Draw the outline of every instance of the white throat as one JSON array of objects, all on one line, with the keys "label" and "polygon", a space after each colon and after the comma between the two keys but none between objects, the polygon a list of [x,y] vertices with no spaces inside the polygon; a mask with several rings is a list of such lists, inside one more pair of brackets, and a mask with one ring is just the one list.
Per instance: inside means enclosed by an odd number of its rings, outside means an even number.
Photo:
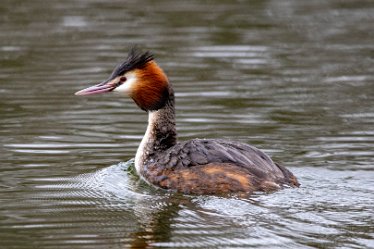
[{"label": "white throat", "polygon": [[135,167],[138,174],[138,175],[142,175],[141,173],[146,159],[150,152],[148,147],[154,138],[153,137],[153,133],[154,125],[157,119],[158,114],[158,110],[154,112],[149,112],[148,117],[148,124],[146,132],[137,150],[135,158]]}]

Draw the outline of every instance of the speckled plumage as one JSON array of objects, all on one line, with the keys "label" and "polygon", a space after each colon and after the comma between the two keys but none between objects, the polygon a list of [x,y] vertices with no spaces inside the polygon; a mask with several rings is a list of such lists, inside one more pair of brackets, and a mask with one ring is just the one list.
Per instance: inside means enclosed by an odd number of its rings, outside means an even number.
[{"label": "speckled plumage", "polygon": [[169,189],[188,194],[231,194],[248,195],[256,191],[273,191],[285,186],[298,187],[299,183],[292,173],[284,167],[274,163],[270,157],[260,150],[250,145],[234,141],[219,139],[195,139],[177,143],[174,116],[174,98],[172,98],[165,107],[155,112],[150,113],[150,119],[147,131],[147,135],[143,140],[139,150],[143,155],[136,160],[138,172],[142,175],[144,179],[152,184],[165,189]]},{"label": "speckled plumage", "polygon": [[135,162],[136,170],[141,177],[150,183],[161,188],[189,194],[205,194],[224,195],[228,194],[249,195],[256,191],[273,191],[284,186],[297,187],[299,183],[294,175],[284,167],[273,162],[269,156],[253,146],[233,141],[218,139],[194,139],[189,141],[177,142],[177,134],[175,124],[174,91],[162,69],[154,62],[153,57],[149,52],[142,53],[138,50],[133,49],[126,60],[114,70],[109,80],[95,86],[87,88],[76,93],[78,95],[88,95],[112,91],[129,95],[139,107],[149,113],[147,130],[136,153]]},{"label": "speckled plumage", "polygon": [[164,106],[156,111],[150,111],[147,130],[137,152],[135,162],[138,173],[148,182],[159,187],[189,194],[212,194],[225,195],[230,194],[249,195],[256,191],[273,191],[285,186],[297,187],[299,184],[293,174],[284,167],[274,163],[270,157],[260,150],[247,144],[223,139],[195,139],[177,143],[177,133],[175,127],[175,108],[174,91],[169,83],[169,93]]}]

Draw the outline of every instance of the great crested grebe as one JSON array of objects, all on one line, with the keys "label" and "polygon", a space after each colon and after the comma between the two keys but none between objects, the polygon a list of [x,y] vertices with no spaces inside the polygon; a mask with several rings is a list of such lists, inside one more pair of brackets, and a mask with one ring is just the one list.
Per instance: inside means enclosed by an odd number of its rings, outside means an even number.
[{"label": "great crested grebe", "polygon": [[175,99],[173,89],[166,75],[154,60],[153,55],[149,52],[141,52],[133,47],[125,61],[117,66],[109,78],[101,83],[74,93],[78,95],[89,95],[113,91],[130,96],[139,107],[148,113],[148,126],[145,134],[136,153],[135,166],[137,173],[148,182],[161,188],[168,189],[187,194],[205,194],[222,195],[231,194],[248,195],[256,191],[273,191],[283,186],[298,187],[299,183],[294,175],[284,167],[273,162],[271,158],[255,147],[245,144],[233,141],[218,139],[195,139],[181,142],[177,142],[177,134],[175,126]]}]

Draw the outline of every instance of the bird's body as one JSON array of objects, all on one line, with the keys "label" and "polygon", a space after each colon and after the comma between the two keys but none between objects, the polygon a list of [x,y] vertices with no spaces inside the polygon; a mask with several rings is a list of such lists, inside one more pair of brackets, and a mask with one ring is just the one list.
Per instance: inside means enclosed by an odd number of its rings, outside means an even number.
[{"label": "bird's body", "polygon": [[155,63],[151,54],[147,52],[143,54],[133,48],[126,60],[116,68],[110,78],[104,82],[76,93],[78,95],[84,95],[115,91],[129,95],[141,109],[146,110],[149,116],[147,130],[136,153],[135,162],[136,171],[144,179],[153,185],[166,189],[189,194],[205,194],[222,195],[231,194],[248,195],[256,191],[273,191],[283,186],[298,187],[299,183],[294,175],[284,167],[273,162],[270,157],[255,147],[246,144],[228,140],[216,139],[195,139],[181,142],[177,142],[177,134],[175,126],[175,102],[173,89],[162,69]]}]

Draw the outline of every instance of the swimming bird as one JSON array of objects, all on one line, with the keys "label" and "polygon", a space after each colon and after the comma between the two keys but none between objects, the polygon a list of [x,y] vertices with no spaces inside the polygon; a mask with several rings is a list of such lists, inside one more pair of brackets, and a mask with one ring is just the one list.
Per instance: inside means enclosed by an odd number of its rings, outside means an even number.
[{"label": "swimming bird", "polygon": [[272,161],[270,157],[260,150],[253,146],[235,141],[220,139],[196,139],[178,142],[177,137],[175,115],[175,97],[173,88],[164,72],[156,62],[151,52],[143,52],[136,48],[132,48],[125,60],[116,67],[108,79],[99,84],[87,88],[75,93],[77,95],[89,95],[110,92],[115,92],[132,98],[137,106],[148,113],[148,125],[144,136],[136,152],[135,163],[136,172],[147,182],[158,187],[186,194],[203,195],[248,195],[258,191],[270,192],[286,186],[293,187],[299,187],[297,179],[288,169]]}]

